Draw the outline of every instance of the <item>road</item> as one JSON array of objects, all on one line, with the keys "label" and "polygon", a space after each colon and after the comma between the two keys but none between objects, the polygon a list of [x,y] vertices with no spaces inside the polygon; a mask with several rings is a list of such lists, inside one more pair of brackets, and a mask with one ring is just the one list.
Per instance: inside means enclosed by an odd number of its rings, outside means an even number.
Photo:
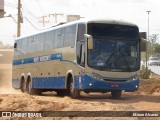
[{"label": "road", "polygon": [[149,66],[149,69],[151,69],[151,71],[159,75],[160,75],[160,66]]}]

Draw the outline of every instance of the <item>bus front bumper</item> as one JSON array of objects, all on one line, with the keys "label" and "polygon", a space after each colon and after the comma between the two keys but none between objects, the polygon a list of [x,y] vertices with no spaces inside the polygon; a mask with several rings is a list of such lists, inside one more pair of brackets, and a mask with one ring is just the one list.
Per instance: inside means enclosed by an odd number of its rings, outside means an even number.
[{"label": "bus front bumper", "polygon": [[100,92],[109,92],[113,90],[123,90],[127,92],[133,92],[138,90],[139,86],[139,78],[137,79],[120,82],[122,81],[120,79],[118,82],[113,80],[114,81],[105,81],[107,80],[93,78],[87,75],[82,75],[84,76],[76,76],[75,79],[75,88],[82,91],[86,91],[93,92],[91,91],[97,92],[95,91]]}]

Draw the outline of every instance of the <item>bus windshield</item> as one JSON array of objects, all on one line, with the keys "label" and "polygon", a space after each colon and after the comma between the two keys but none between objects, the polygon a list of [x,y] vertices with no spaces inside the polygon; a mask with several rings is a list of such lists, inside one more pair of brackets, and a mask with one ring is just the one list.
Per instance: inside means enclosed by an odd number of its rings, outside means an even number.
[{"label": "bus windshield", "polygon": [[117,69],[119,71],[137,71],[139,68],[139,52],[138,50],[139,46],[138,41],[134,41],[112,40],[98,39],[94,39],[94,49],[90,50],[88,50],[88,64],[90,67],[94,67],[95,69],[104,70],[108,70],[110,71],[115,70]]},{"label": "bus windshield", "polygon": [[[111,30],[108,29],[106,24],[103,25],[103,28],[101,23],[99,28],[98,25],[94,23],[94,24],[92,28],[93,30],[93,32],[90,28],[92,27],[90,25],[88,32],[93,36],[94,47],[92,50],[88,50],[88,66],[98,70],[113,71],[131,72],[139,70],[140,63],[139,46],[139,35],[138,28],[130,26],[128,26],[125,28],[126,26],[122,26],[114,29],[114,24],[113,26],[112,24],[113,28],[110,28]],[[95,26],[97,28],[93,29]]]}]

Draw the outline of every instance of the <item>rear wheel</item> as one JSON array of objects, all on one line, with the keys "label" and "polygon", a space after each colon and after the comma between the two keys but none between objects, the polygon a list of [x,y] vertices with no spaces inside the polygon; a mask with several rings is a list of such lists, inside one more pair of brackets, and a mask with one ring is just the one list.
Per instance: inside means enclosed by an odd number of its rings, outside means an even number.
[{"label": "rear wheel", "polygon": [[27,90],[28,94],[34,95],[37,94],[37,90],[33,88],[32,89],[32,84],[30,78],[29,81],[27,83]]},{"label": "rear wheel", "polygon": [[24,92],[25,92],[26,88],[25,80],[23,79],[21,83],[21,91]]},{"label": "rear wheel", "polygon": [[112,98],[115,99],[120,99],[121,98],[122,90],[114,90],[112,91],[111,92]]},{"label": "rear wheel", "polygon": [[70,85],[69,86],[70,94],[71,98],[74,98],[75,99],[79,97],[80,95],[80,91],[76,89],[75,88],[73,78],[71,76],[70,81]]}]

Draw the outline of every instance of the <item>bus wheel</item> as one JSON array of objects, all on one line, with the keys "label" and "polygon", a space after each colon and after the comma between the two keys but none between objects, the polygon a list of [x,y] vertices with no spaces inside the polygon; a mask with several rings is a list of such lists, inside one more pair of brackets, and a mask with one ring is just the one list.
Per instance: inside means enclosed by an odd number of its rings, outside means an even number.
[{"label": "bus wheel", "polygon": [[122,90],[114,90],[112,91],[111,92],[112,98],[115,99],[120,99],[121,98]]},{"label": "bus wheel", "polygon": [[42,95],[42,91],[40,90],[36,90],[36,94],[38,95]]},{"label": "bus wheel", "polygon": [[22,80],[21,85],[21,91],[24,92],[25,92],[26,88],[26,85],[24,80]]},{"label": "bus wheel", "polygon": [[31,80],[29,80],[27,86],[27,92],[32,95],[35,95],[37,93],[36,89],[33,89],[32,87]]},{"label": "bus wheel", "polygon": [[73,79],[71,76],[70,81],[71,79],[70,84],[70,94],[71,98],[75,99],[79,97],[80,95],[80,91],[76,89],[75,90]]},{"label": "bus wheel", "polygon": [[58,90],[56,91],[57,95],[57,96],[61,96],[62,97],[66,95],[66,91],[64,90]]}]

